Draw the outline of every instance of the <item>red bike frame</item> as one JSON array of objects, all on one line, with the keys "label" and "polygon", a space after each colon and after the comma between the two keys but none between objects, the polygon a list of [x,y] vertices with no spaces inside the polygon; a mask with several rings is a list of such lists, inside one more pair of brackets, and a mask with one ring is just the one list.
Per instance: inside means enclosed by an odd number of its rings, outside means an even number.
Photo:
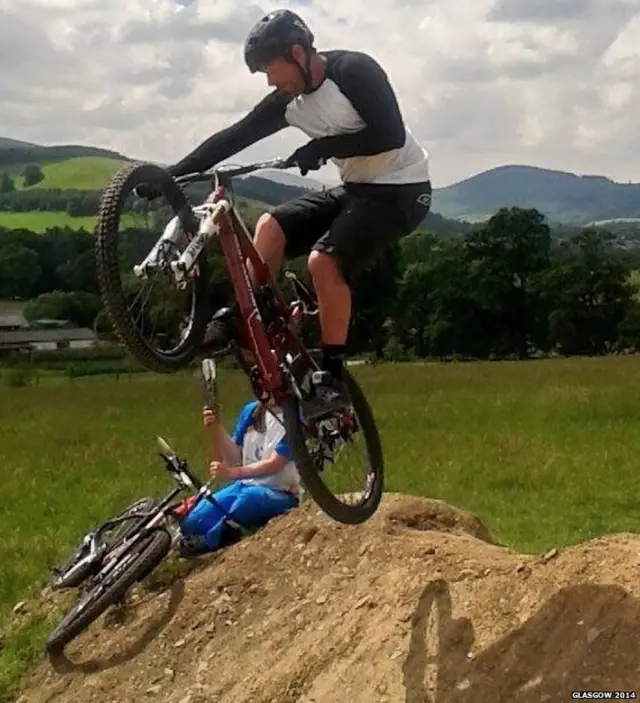
[{"label": "red bike frame", "polygon": [[[244,335],[243,346],[251,351],[255,358],[261,376],[262,390],[272,394],[277,403],[290,392],[285,390],[280,365],[289,351],[294,358],[300,354],[312,366],[317,366],[299,337],[286,302],[268,267],[256,249],[250,235],[234,206],[228,211],[218,213],[216,223],[219,227],[218,235],[240,312]],[[285,320],[289,319],[290,325],[281,325],[271,340],[265,329],[257,304],[254,291],[265,283],[271,287],[280,313]],[[216,202],[226,197],[226,187],[221,183],[210,197],[210,202]],[[248,259],[251,263],[256,274],[256,286],[252,285],[246,263]]]}]

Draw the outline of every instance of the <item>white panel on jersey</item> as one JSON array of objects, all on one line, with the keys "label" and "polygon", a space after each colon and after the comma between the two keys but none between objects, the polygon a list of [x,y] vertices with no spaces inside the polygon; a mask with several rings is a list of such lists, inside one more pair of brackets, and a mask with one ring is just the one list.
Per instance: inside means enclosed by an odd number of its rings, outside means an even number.
[{"label": "white panel on jersey", "polygon": [[[327,77],[315,92],[298,96],[291,100],[286,109],[285,116],[287,123],[300,129],[313,139],[342,134],[358,132],[365,127],[365,123],[353,106],[351,102],[342,92],[336,82]],[[388,184],[401,184],[421,182],[429,179],[428,154],[417,142],[410,131],[406,128],[406,142],[401,148],[370,156],[357,156],[344,159],[332,158],[343,181]]]}]

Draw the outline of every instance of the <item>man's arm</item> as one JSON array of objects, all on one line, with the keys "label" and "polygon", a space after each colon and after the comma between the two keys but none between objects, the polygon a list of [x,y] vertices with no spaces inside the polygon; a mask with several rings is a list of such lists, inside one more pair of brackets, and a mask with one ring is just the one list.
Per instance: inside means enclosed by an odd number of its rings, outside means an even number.
[{"label": "man's arm", "polygon": [[241,479],[258,478],[274,474],[282,470],[290,460],[286,457],[275,451],[273,451],[267,458],[242,466],[235,466],[230,469],[235,480]]},{"label": "man's arm", "polygon": [[241,463],[242,450],[226,432],[221,425],[218,427],[221,458],[227,465],[233,465]]},{"label": "man's arm", "polygon": [[351,102],[366,124],[362,130],[351,134],[343,134],[317,139],[315,147],[319,156],[323,158],[344,158],[377,154],[402,147],[406,138],[405,127],[396,97],[385,72],[374,59],[363,53],[355,52],[343,56],[336,67],[335,80],[340,89]]},{"label": "man's arm", "polygon": [[241,448],[235,440],[226,432],[224,427],[220,420],[219,408],[215,411],[209,408],[205,408],[204,413],[204,424],[211,441],[211,461],[216,461],[221,460],[230,465],[234,465],[241,462]]},{"label": "man's arm", "polygon": [[169,173],[174,177],[186,174],[205,171],[220,162],[258,141],[279,131],[287,126],[285,115],[286,107],[291,97],[275,89],[269,94],[243,118],[233,125],[213,135],[201,144],[192,152],[176,164],[168,168]]}]

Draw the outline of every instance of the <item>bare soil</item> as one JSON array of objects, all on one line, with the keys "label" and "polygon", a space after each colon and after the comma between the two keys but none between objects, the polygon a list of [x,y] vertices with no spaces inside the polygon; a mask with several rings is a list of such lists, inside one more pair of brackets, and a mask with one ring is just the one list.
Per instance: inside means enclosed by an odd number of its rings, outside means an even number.
[{"label": "bare soil", "polygon": [[640,538],[629,534],[612,535],[539,556],[517,554],[496,543],[478,518],[436,501],[387,494],[378,513],[365,525],[350,527],[335,523],[311,505],[273,521],[260,532],[218,554],[203,558],[196,571],[153,592],[138,587],[124,611],[106,615],[69,646],[63,660],[42,662],[29,679],[19,703],[119,703],[152,700],[174,703],[539,703],[571,700],[573,690],[640,690]]}]

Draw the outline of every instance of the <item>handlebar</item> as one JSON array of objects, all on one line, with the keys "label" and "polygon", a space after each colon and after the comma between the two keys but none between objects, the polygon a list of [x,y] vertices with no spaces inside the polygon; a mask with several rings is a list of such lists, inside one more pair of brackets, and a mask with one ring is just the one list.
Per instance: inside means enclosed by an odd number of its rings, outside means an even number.
[{"label": "handlebar", "polygon": [[232,527],[238,530],[243,534],[247,534],[247,528],[232,518],[224,507],[214,496],[210,488],[210,482],[204,483],[201,481],[188,469],[186,460],[179,459],[173,450],[163,437],[157,436],[157,442],[160,449],[160,454],[165,460],[167,464],[167,469],[173,472],[187,486],[190,481],[193,486],[203,498],[213,504],[225,517],[226,522]]},{"label": "handlebar", "polygon": [[223,173],[227,178],[232,178],[251,173],[258,170],[267,169],[283,169],[290,168],[298,164],[288,162],[288,159],[278,157],[274,159],[262,162],[258,162],[243,166],[224,166],[205,172],[187,174],[175,177],[175,181],[180,184],[210,181]]},{"label": "handlebar", "polygon": [[177,475],[183,483],[187,485],[191,484],[196,490],[200,490],[203,485],[202,481],[190,471],[186,461],[178,458],[176,454],[164,438],[157,436],[157,443],[160,450],[160,454],[164,459],[171,471]]}]

